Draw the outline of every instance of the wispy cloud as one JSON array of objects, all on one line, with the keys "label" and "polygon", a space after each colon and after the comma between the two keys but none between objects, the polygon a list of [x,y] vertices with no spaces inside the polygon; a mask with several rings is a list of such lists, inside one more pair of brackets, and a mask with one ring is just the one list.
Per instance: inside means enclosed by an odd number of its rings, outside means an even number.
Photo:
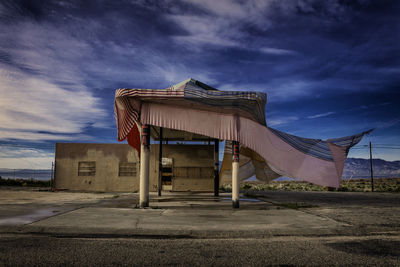
[{"label": "wispy cloud", "polygon": [[7,141],[11,140],[28,141],[40,142],[47,141],[55,141],[59,140],[70,141],[76,140],[83,141],[89,141],[95,138],[84,134],[79,134],[73,133],[66,135],[67,134],[51,133],[45,133],[35,132],[34,130],[30,131],[12,129],[4,130],[0,129],[0,140],[3,140]]},{"label": "wispy cloud", "polygon": [[282,80],[279,79],[273,82],[269,87],[269,96],[270,101],[279,102],[292,101],[297,99],[302,98],[314,93],[314,82],[303,80]]},{"label": "wispy cloud", "polygon": [[43,78],[33,76],[1,64],[0,67],[2,69],[0,83],[0,121],[1,128],[6,130],[21,131],[43,131],[53,133],[80,133],[87,124],[104,118],[106,112],[99,105],[99,100],[90,92],[86,90],[68,90]]},{"label": "wispy cloud", "polygon": [[22,158],[14,157],[5,158],[1,158],[0,164],[0,168],[19,169],[49,169],[51,168],[51,164],[54,160],[54,156],[46,156],[40,157],[37,156],[33,157],[26,157]]},{"label": "wispy cloud", "polygon": [[279,55],[292,55],[296,54],[296,52],[291,50],[283,49],[274,48],[270,47],[262,47],[258,50],[261,51],[261,52],[266,54]]},{"label": "wispy cloud", "polygon": [[305,98],[311,95],[316,95],[315,91],[317,86],[315,82],[303,80],[299,80],[296,78],[288,77],[285,79],[272,79],[270,81],[263,83],[241,83],[239,82],[235,84],[229,83],[225,83],[221,84],[218,88],[222,90],[245,91],[259,91],[267,93],[267,103],[288,102],[298,100],[302,98]]},{"label": "wispy cloud", "polygon": [[396,117],[398,118],[393,119],[383,122],[379,122],[376,127],[376,128],[381,129],[389,128],[396,125],[400,123],[400,117]]},{"label": "wispy cloud", "polygon": [[32,157],[50,157],[54,155],[55,154],[51,153],[38,149],[31,148],[27,147],[4,146],[2,146],[2,150],[0,152],[0,158],[11,158]]},{"label": "wispy cloud", "polygon": [[51,162],[54,161],[54,153],[53,153],[39,149],[37,149],[26,147],[22,147],[6,146],[2,145],[0,152],[0,168],[8,168],[21,169],[25,168],[32,169],[49,169],[51,166]]},{"label": "wispy cloud", "polygon": [[325,112],[327,113],[323,113],[312,115],[307,117],[308,119],[312,119],[324,117],[329,116],[337,113],[335,112]]},{"label": "wispy cloud", "polygon": [[85,42],[65,34],[54,26],[45,23],[40,25],[34,22],[23,21],[10,26],[8,31],[0,32],[0,49],[9,55],[11,62],[0,61],[0,96],[0,139],[29,140],[70,140],[75,137],[60,134],[76,134],[75,139],[90,125],[102,127],[106,125],[105,120],[107,112],[103,109],[101,101],[85,84],[84,74],[81,70],[81,66],[76,64],[92,54],[91,47]]},{"label": "wispy cloud", "polygon": [[181,34],[171,37],[178,43],[183,43],[190,44],[192,49],[196,49],[200,48],[207,49],[211,46],[233,47],[247,50],[258,51],[265,54],[282,55],[288,55],[296,53],[283,48],[266,46],[253,40],[252,36],[244,29],[245,25],[256,28],[260,30],[265,30],[271,28],[271,21],[268,17],[268,14],[274,5],[273,1],[253,1],[255,0],[246,1],[240,4],[238,2],[230,0],[214,1],[207,0],[203,1],[191,0],[186,2],[202,11],[181,15],[174,14],[165,16],[184,29],[187,34]]},{"label": "wispy cloud", "polygon": [[281,126],[295,121],[299,120],[299,117],[295,116],[278,116],[276,117],[267,117],[267,125],[270,126],[274,127],[277,126]]},{"label": "wispy cloud", "polygon": [[208,16],[188,15],[171,15],[167,17],[173,21],[180,25],[187,31],[187,35],[183,35],[173,36],[174,40],[178,43],[184,43],[189,44],[194,47],[201,45],[229,46],[230,47],[239,46],[239,43],[232,38],[233,33],[230,32],[229,27],[229,22],[222,20],[212,23],[209,22],[214,18]]},{"label": "wispy cloud", "polygon": [[295,51],[281,47],[266,45],[270,39],[265,37],[260,40],[256,41],[253,35],[248,32],[249,28],[264,32],[273,29],[285,19],[289,19],[301,13],[318,16],[324,16],[325,24],[331,20],[346,20],[348,17],[348,13],[351,8],[341,4],[334,0],[321,2],[316,0],[304,1],[288,1],[284,0],[280,1],[269,0],[267,1],[251,0],[239,2],[232,0],[184,0],[188,5],[200,9],[197,11],[187,12],[181,11],[179,15],[175,14],[169,14],[167,18],[176,23],[186,30],[186,34],[177,35],[173,37],[178,43],[186,42],[191,44],[193,48],[206,45],[213,45],[231,47],[237,47],[243,49],[256,50],[262,53],[276,55],[292,55],[297,53]]},{"label": "wispy cloud", "polygon": [[[88,140],[81,133],[88,127],[110,128],[108,117],[113,107],[104,108],[103,101],[89,85],[96,87],[109,87],[112,91],[116,81],[123,81],[126,85],[134,86],[139,83],[162,88],[191,77],[210,83],[214,82],[209,71],[195,67],[188,69],[183,59],[178,56],[170,62],[174,55],[155,50],[150,47],[133,45],[132,42],[118,43],[111,40],[101,40],[96,37],[103,28],[98,21],[87,18],[85,29],[78,26],[83,20],[70,15],[68,24],[61,28],[56,24],[45,21],[38,22],[29,18],[23,18],[8,26],[7,31],[0,31],[0,139],[11,140]],[[115,22],[128,23],[125,16]],[[86,38],[89,34],[93,38]],[[131,66],[125,63],[130,62]]]}]

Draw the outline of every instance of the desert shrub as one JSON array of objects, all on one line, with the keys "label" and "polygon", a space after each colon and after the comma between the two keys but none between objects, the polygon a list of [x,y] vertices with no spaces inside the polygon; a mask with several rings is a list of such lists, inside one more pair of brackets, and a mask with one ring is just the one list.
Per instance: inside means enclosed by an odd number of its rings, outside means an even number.
[{"label": "desert shrub", "polygon": [[14,179],[6,178],[8,179],[2,178],[0,176],[0,186],[17,186],[36,187],[49,187],[51,186],[51,182],[50,181],[46,181],[31,179]]}]

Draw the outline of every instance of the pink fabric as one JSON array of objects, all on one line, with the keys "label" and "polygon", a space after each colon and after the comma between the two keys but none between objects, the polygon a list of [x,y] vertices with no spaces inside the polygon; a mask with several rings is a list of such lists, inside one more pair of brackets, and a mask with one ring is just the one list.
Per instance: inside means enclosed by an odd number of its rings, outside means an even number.
[{"label": "pink fabric", "polygon": [[204,135],[223,140],[238,140],[238,116],[194,109],[178,107],[174,107],[169,105],[164,105],[155,103],[143,102],[141,110],[141,123],[174,129],[181,130]]},{"label": "pink fabric", "polygon": [[249,119],[230,114],[225,114],[199,110],[195,109],[176,107],[154,103],[142,102],[140,119],[141,123],[191,132],[204,135],[222,140],[226,140],[237,141],[255,151],[264,158],[274,171],[304,180],[313,183],[325,186],[335,187],[339,187],[341,176],[338,170],[343,169],[344,159],[347,157],[345,151],[338,149],[336,145],[330,146],[335,162],[320,159],[307,155],[292,147],[277,136],[266,127]]},{"label": "pink fabric", "polygon": [[340,183],[340,179],[341,179],[344,167],[344,166],[347,156],[346,148],[328,142],[328,145],[332,154],[334,160],[336,164],[337,173],[339,180],[339,185]]}]

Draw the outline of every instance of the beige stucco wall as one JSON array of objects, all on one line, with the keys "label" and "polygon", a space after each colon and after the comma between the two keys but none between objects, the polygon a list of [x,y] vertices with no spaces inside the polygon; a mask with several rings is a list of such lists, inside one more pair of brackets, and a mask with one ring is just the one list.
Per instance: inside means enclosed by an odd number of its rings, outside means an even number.
[{"label": "beige stucco wall", "polygon": [[[55,157],[56,170],[55,175],[55,188],[62,189],[98,191],[137,191],[139,188],[139,178],[132,176],[118,176],[120,162],[139,162],[137,152],[132,148],[125,144],[94,144],[72,143],[57,143]],[[96,171],[94,176],[78,176],[78,164],[83,161],[96,161]],[[136,172],[138,177],[139,172],[139,164],[136,164],[137,168]]]},{"label": "beige stucco wall", "polygon": [[[55,157],[56,168],[55,175],[55,188],[61,189],[113,192],[130,192],[139,190],[139,159],[137,153],[133,148],[126,144],[96,144],[74,143],[57,143]],[[163,157],[173,158],[174,165],[173,191],[213,191],[213,145],[163,145]],[[158,185],[158,159],[159,145],[151,145],[149,186],[150,191],[157,191]],[[85,161],[96,161],[96,171],[94,176],[78,176],[78,163]],[[136,162],[136,176],[118,176],[120,162]]]}]

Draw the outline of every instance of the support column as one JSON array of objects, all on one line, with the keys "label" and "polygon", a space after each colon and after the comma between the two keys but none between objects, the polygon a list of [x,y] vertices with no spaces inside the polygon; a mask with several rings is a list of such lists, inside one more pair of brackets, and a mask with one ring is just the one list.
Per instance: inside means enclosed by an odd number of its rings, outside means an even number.
[{"label": "support column", "polygon": [[232,145],[232,207],[235,208],[239,208],[239,157],[239,143],[233,140]]},{"label": "support column", "polygon": [[149,170],[150,148],[150,126],[148,125],[143,125],[142,128],[141,152],[140,157],[140,206],[141,208],[148,207],[149,205]]},{"label": "support column", "polygon": [[159,169],[158,186],[158,196],[161,196],[162,184],[162,143],[163,129],[164,128],[160,127],[159,142]]},{"label": "support column", "polygon": [[214,196],[219,196],[219,141],[220,140],[216,139],[214,141]]}]

